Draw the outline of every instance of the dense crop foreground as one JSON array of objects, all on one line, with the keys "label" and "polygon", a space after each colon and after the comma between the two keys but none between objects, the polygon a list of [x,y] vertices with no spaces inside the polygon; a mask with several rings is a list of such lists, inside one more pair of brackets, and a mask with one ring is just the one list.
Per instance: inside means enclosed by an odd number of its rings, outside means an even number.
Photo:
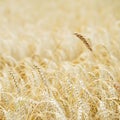
[{"label": "dense crop foreground", "polygon": [[120,0],[0,0],[0,120],[120,120],[120,12]]}]

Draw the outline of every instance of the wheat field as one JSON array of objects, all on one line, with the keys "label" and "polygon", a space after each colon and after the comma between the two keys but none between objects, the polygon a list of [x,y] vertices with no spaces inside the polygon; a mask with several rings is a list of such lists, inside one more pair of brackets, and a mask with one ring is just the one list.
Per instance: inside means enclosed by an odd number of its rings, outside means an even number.
[{"label": "wheat field", "polygon": [[51,0],[0,0],[0,120],[120,120],[120,14],[119,16],[120,8],[120,0]]}]

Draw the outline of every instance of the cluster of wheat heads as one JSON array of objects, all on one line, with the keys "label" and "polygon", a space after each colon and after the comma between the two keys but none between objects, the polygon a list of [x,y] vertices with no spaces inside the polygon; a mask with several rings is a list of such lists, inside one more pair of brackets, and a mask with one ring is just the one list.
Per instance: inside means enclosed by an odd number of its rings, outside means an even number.
[{"label": "cluster of wheat heads", "polygon": [[100,0],[92,0],[89,2],[86,0],[66,0],[66,5],[64,0],[51,1],[47,0],[43,1],[35,0],[0,0],[0,25],[0,97],[0,120],[119,120],[120,118],[120,65],[120,32],[119,0],[111,1],[113,0],[107,0],[104,2]]}]

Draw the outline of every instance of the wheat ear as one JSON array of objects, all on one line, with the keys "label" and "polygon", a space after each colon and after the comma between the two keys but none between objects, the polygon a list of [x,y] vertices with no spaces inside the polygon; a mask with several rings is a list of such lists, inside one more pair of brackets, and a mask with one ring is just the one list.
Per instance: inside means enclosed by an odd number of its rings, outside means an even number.
[{"label": "wheat ear", "polygon": [[87,41],[81,34],[75,33],[73,34],[76,35],[85,45],[91,52],[92,50],[92,49],[88,42]]}]

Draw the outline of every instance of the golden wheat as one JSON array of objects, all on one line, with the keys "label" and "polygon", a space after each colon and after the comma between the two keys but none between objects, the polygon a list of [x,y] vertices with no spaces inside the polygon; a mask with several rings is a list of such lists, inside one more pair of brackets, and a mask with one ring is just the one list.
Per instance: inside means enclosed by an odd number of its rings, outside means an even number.
[{"label": "golden wheat", "polygon": [[[108,0],[104,1],[98,0],[90,0],[92,1],[84,0],[51,0],[0,0],[0,74],[0,120],[120,120],[120,68],[119,70],[120,63],[120,16],[119,12],[120,12],[119,0]],[[86,38],[90,38],[90,42],[86,39]],[[76,40],[75,36],[80,38]],[[74,31],[78,32],[73,35]],[[83,43],[81,45],[80,39]],[[87,51],[85,47],[89,48]]]}]

